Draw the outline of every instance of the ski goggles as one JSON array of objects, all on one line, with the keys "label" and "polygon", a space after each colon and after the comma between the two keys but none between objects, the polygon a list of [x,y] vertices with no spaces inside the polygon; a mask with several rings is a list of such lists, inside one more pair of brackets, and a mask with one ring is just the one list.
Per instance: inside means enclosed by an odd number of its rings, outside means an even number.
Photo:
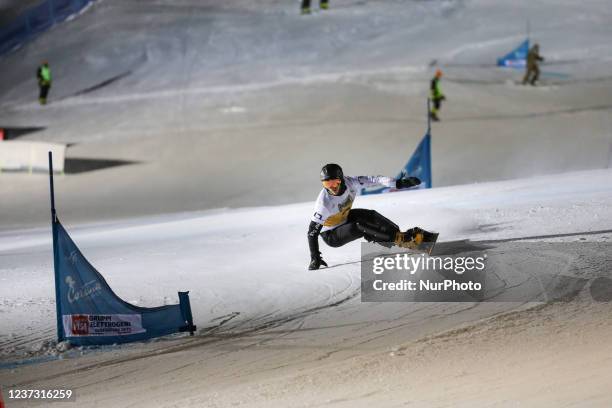
[{"label": "ski goggles", "polygon": [[341,183],[341,180],[339,179],[332,179],[328,180],[323,180],[322,183],[325,188],[330,189],[334,189],[338,187]]}]

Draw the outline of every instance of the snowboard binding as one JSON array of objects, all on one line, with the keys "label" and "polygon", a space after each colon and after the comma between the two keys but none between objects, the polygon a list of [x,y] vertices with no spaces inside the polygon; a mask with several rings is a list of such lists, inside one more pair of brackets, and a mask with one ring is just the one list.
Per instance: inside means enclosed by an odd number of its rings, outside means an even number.
[{"label": "snowboard binding", "polygon": [[399,247],[431,254],[436,241],[439,234],[437,233],[430,232],[418,227],[415,227],[404,232],[397,232],[395,239],[395,245]]}]

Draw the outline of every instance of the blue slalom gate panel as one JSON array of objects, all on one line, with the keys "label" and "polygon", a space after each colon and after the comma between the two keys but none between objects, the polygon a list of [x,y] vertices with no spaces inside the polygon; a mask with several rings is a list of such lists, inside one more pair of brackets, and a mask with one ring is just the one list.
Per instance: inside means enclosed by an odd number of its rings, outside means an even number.
[{"label": "blue slalom gate panel", "polygon": [[[414,189],[432,188],[431,153],[431,135],[429,130],[422,139],[413,154],[409,160],[396,177],[399,178],[412,176],[417,177],[422,181],[421,185],[413,188]],[[399,191],[393,188],[383,187],[376,187],[372,188],[365,188],[361,190],[361,195],[369,195],[397,191]]]},{"label": "blue slalom gate panel", "polygon": [[529,39],[526,39],[516,48],[505,56],[498,58],[497,63],[498,66],[509,67],[526,67],[526,61],[529,50]]},{"label": "blue slalom gate panel", "polygon": [[58,341],[66,340],[75,345],[104,345],[145,340],[174,333],[188,331],[193,333],[194,328],[188,292],[179,292],[179,304],[151,308],[137,307],[122,300],[114,293],[100,273],[88,262],[57,218],[53,223],[54,258],[56,289]]}]

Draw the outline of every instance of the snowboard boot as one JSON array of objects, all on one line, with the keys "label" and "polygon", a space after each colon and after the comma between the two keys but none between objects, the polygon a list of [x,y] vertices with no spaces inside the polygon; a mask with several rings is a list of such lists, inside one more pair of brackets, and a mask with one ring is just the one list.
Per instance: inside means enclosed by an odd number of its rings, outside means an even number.
[{"label": "snowboard boot", "polygon": [[301,14],[303,15],[307,15],[311,14],[311,10],[310,7],[303,7],[301,10]]},{"label": "snowboard boot", "polygon": [[426,231],[418,227],[414,227],[414,228],[407,230],[404,232],[397,232],[395,239],[395,245],[402,248],[411,249],[416,249],[424,242],[425,236]]},{"label": "snowboard boot", "polygon": [[431,112],[430,117],[432,121],[439,122],[440,120],[439,118],[435,112]]},{"label": "snowboard boot", "polygon": [[320,9],[324,10],[328,10],[329,8],[329,2],[327,1],[321,1],[320,4]]}]

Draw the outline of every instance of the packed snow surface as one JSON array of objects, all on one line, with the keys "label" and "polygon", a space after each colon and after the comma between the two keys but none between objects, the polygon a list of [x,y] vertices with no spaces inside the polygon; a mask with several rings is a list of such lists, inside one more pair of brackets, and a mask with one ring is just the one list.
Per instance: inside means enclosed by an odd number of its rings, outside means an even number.
[{"label": "packed snow surface", "polygon": [[[189,290],[196,325],[202,329],[214,325],[218,319],[237,314],[224,329],[235,330],[253,327],[293,316],[309,309],[327,306],[354,295],[360,284],[360,245],[359,240],[339,249],[332,249],[321,243],[324,259],[331,265],[341,265],[330,270],[306,271],[309,260],[306,231],[312,209],[312,202],[291,205],[164,216],[121,222],[66,227],[86,257],[102,274],[120,297],[138,306],[154,306],[177,302],[176,291]],[[358,197],[355,207],[375,209],[396,222],[404,229],[417,225],[441,233],[440,240],[446,242],[468,239],[472,241],[507,240],[545,236],[571,242],[590,232],[603,231],[604,237],[595,240],[607,242],[612,233],[612,170],[601,170],[510,181]],[[50,227],[38,229],[6,232],[0,235],[2,320],[3,331],[0,339],[3,355],[39,350],[41,342],[54,340],[55,318],[53,271]],[[525,263],[536,262],[529,253],[525,252]]]}]

